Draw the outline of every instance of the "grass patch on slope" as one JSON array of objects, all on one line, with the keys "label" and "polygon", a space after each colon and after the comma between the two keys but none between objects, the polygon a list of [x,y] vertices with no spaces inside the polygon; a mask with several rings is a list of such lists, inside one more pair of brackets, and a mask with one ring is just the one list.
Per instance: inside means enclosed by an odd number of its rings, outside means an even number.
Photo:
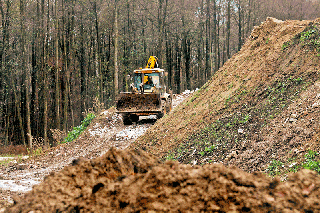
[{"label": "grass patch on slope", "polygon": [[302,32],[296,35],[295,38],[289,41],[284,43],[282,47],[282,50],[285,50],[294,45],[298,44],[312,51],[312,50],[316,50],[318,52],[318,56],[320,56],[320,30],[318,25],[310,25]]},{"label": "grass patch on slope", "polygon": [[271,161],[266,170],[266,173],[270,176],[274,177],[279,175],[292,172],[296,172],[300,169],[307,169],[315,171],[319,174],[320,174],[320,156],[318,152],[312,150],[308,150],[308,151],[304,156],[304,160],[303,158],[301,162],[297,159],[289,159],[286,161],[275,160],[275,159]]},{"label": "grass patch on slope", "polygon": [[252,138],[253,133],[257,132],[271,120],[275,118],[279,114],[303,91],[308,83],[307,76],[296,78],[292,76],[281,80],[277,79],[268,86],[262,85],[258,88],[254,88],[249,91],[243,87],[237,91],[225,101],[225,110],[218,112],[223,116],[199,131],[188,137],[180,146],[170,153],[166,158],[174,159],[184,163],[194,163],[196,158],[198,163],[202,164],[206,163],[215,162],[223,161],[226,157],[227,153],[234,149],[240,149],[243,143]]}]

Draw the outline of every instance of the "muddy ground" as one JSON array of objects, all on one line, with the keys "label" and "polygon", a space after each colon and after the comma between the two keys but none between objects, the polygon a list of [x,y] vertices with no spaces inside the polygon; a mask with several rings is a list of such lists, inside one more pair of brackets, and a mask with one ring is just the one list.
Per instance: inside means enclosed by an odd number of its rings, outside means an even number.
[{"label": "muddy ground", "polygon": [[[96,117],[84,133],[74,142],[60,145],[52,148],[39,155],[34,155],[27,159],[16,158],[16,159],[7,164],[0,166],[0,213],[4,206],[12,205],[14,197],[20,197],[27,192],[31,190],[33,186],[42,182],[45,176],[46,176],[53,172],[57,172],[69,165],[76,159],[80,158],[85,159],[93,159],[106,153],[112,146],[121,149],[125,149],[157,121],[152,117],[141,116],[138,122],[128,126],[123,125],[121,116],[114,113],[114,109],[112,107],[111,109],[103,111]],[[181,94],[174,95],[173,104],[173,109],[194,92],[192,91],[186,91]]]},{"label": "muddy ground", "polygon": [[201,166],[195,166],[180,164],[174,161],[168,161],[164,163],[160,163],[157,158],[141,150],[121,150],[113,148],[101,157],[91,160],[80,159],[73,161],[72,166],[65,167],[61,172],[53,173],[46,177],[43,183],[36,185],[32,191],[28,193],[22,198],[15,200],[16,204],[9,208],[7,212],[132,212],[269,212],[320,212],[320,188],[320,179],[315,171],[303,170],[289,177],[288,182],[282,182],[278,179],[271,179],[261,173],[246,173],[236,168],[228,168],[220,164],[216,164]]}]

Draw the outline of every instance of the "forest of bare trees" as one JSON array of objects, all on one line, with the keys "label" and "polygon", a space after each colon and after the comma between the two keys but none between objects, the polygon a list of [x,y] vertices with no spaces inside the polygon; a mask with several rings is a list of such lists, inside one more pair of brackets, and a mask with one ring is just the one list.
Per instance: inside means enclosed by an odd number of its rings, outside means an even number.
[{"label": "forest of bare trees", "polygon": [[113,106],[117,92],[127,90],[129,82],[126,76],[135,69],[145,65],[150,55],[156,55],[159,59],[159,65],[168,72],[167,86],[176,93],[202,86],[229,58],[241,48],[254,26],[258,25],[269,16],[283,20],[292,19],[315,19],[320,13],[320,0],[150,0],[0,0],[1,25],[0,38],[0,145],[25,145],[30,147],[32,138],[42,138],[48,147],[50,140],[51,129],[58,129],[65,132],[78,125],[83,118],[86,111],[98,103],[102,103],[107,107]]}]

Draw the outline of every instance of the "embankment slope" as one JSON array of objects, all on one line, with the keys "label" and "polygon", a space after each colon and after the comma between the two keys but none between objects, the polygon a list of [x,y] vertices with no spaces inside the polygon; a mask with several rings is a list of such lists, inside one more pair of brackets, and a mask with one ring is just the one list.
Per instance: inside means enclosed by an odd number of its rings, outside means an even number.
[{"label": "embankment slope", "polygon": [[146,134],[139,138],[131,147],[140,148],[163,159],[175,159],[183,163],[202,164],[214,162],[220,162],[226,165],[234,165],[248,172],[257,171],[265,171],[271,161],[281,161],[289,165],[291,159],[302,159],[309,149],[319,152],[320,106],[320,28],[319,19],[312,21],[281,21],[269,17],[261,26],[255,28],[240,51],[225,63],[223,67],[213,75],[212,79],[193,95],[170,114],[155,124]]}]

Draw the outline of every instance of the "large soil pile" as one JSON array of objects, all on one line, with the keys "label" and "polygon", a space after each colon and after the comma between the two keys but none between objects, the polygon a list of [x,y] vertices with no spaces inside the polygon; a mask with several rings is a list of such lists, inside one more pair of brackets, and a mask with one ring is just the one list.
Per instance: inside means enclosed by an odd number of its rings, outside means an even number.
[{"label": "large soil pile", "polygon": [[[279,173],[279,170],[295,170],[301,167],[309,150],[319,153],[320,113],[320,19],[312,21],[281,21],[269,17],[261,26],[255,28],[243,47],[239,52],[226,62],[224,66],[214,74],[211,80],[186,101],[178,107],[168,116],[158,122],[141,137],[131,147],[140,148],[163,159],[175,159],[180,162],[200,165],[213,162],[222,163],[226,165],[234,165],[248,172],[263,171],[277,167],[272,174]],[[318,156],[313,160],[320,160]],[[271,161],[274,165],[270,166]]]},{"label": "large soil pile", "polygon": [[117,151],[114,147],[104,155],[92,160],[85,160],[83,157],[73,161],[71,166],[66,167],[59,172],[55,173],[54,172],[45,178],[44,182],[35,186],[33,190],[18,202],[19,203],[9,210],[15,212],[19,211],[28,212],[32,210],[41,210],[44,212],[55,212],[55,210],[66,211],[76,210],[78,206],[82,208],[86,208],[93,209],[92,205],[96,205],[95,198],[96,192],[108,185],[110,183],[124,178],[129,175],[145,173],[160,162],[154,159],[148,154],[134,150],[125,152],[123,151]]},{"label": "large soil pile", "polygon": [[199,212],[203,211],[210,212],[320,212],[320,204],[319,200],[320,192],[320,179],[315,172],[304,170],[297,173],[284,183],[276,179],[272,180],[260,173],[249,174],[235,168],[227,168],[220,164],[192,167],[188,165],[184,165],[171,161],[162,164],[142,151],[123,151],[112,149],[102,157],[90,161],[81,159],[74,162],[73,166],[67,167],[60,172],[48,176],[43,183],[35,186],[33,190],[15,203],[7,212],[28,212],[32,211],[51,212],[185,212]]}]

